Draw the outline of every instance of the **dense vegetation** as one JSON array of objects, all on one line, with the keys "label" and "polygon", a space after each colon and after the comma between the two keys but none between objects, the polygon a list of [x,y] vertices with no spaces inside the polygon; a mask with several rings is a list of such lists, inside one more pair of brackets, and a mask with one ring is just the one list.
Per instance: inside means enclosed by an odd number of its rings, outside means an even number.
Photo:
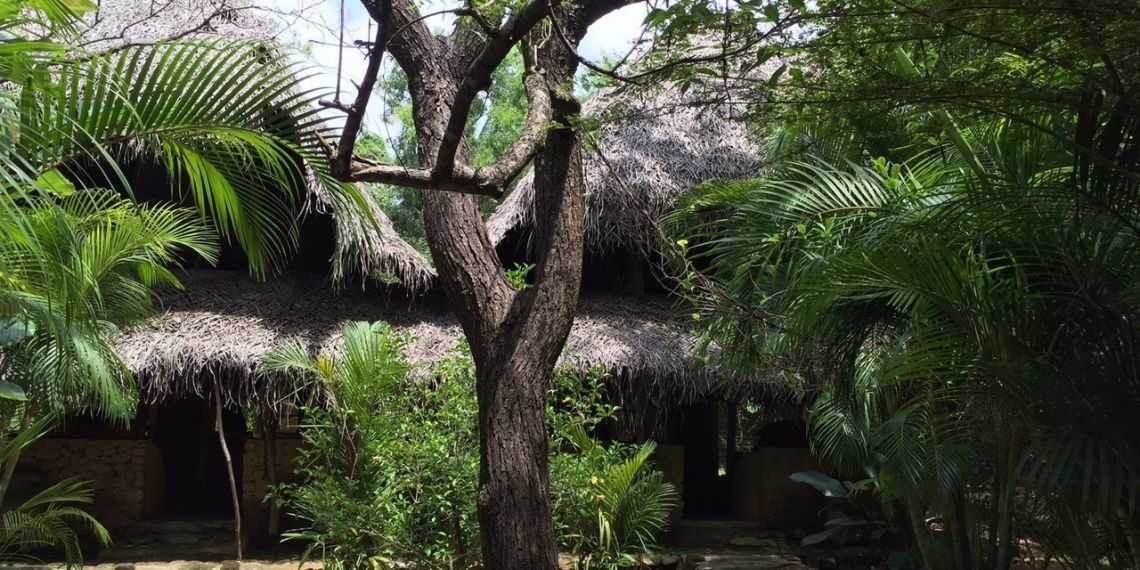
[{"label": "dense vegetation", "polygon": [[[905,537],[891,559],[895,568],[1008,568],[1023,554],[1077,568],[1140,567],[1140,369],[1137,358],[1140,252],[1140,6],[1126,2],[899,0],[742,1],[732,11],[704,0],[680,0],[653,8],[645,24],[659,37],[636,73],[709,90],[710,103],[743,99],[758,137],[768,139],[771,159],[752,180],[697,188],[665,222],[683,268],[678,289],[695,303],[700,330],[748,374],[780,361],[808,402],[812,450],[852,484],[842,485],[876,522]],[[152,287],[180,285],[175,269],[190,257],[211,263],[224,241],[241,246],[259,278],[281,269],[297,246],[299,207],[312,178],[340,205],[352,204],[352,190],[330,176],[314,96],[298,93],[296,72],[265,46],[241,43],[178,42],[99,55],[68,49],[90,4],[82,0],[19,0],[0,7],[0,335],[1,503],[23,450],[66,413],[83,412],[119,420],[133,416],[137,387],[107,341],[115,329],[148,316]],[[478,564],[479,409],[470,354],[455,355],[423,379],[411,374],[402,354],[403,341],[382,323],[346,327],[344,353],[313,357],[294,344],[283,348],[265,366],[308,374],[326,397],[310,410],[301,484],[279,488],[277,498],[311,526],[292,537],[309,542],[331,566],[362,567],[399,559],[438,567]],[[647,461],[654,447],[598,443],[595,428],[617,411],[604,401],[604,376],[558,373],[546,401],[551,491],[557,544],[589,566],[624,566],[649,549],[666,520],[673,492]],[[79,561],[82,532],[106,543],[106,531],[80,509],[92,499],[88,485],[66,479],[0,516],[0,558],[24,558],[39,547],[60,547],[70,564]],[[473,166],[489,165],[508,150],[522,131],[524,58],[516,48],[498,64],[486,98],[475,98],[462,126]],[[404,128],[395,142],[362,136],[356,154],[415,167],[422,160],[406,75],[397,71],[381,81],[382,94]],[[408,238],[426,251],[421,192],[379,185],[372,190]],[[160,165],[171,179],[171,204],[139,204],[122,165],[141,161]],[[716,54],[693,56],[686,50],[699,41],[726,44]],[[561,127],[559,144],[576,145]],[[604,74],[616,85],[635,79]]]},{"label": "dense vegetation", "polygon": [[1023,555],[1076,567],[1139,566],[1140,449],[1136,441],[1140,388],[1136,351],[1140,156],[1137,138],[1140,62],[1134,49],[1138,9],[1123,3],[968,3],[932,0],[924,2],[820,2],[811,8],[794,3],[771,10],[807,25],[797,35],[773,36],[769,53],[791,55],[793,72],[754,108],[781,120],[771,136],[773,162],[756,180],[702,187],[668,220],[699,273],[683,281],[701,312],[708,337],[734,349],[735,365],[749,370],[780,357],[811,394],[810,435],[815,452],[876,499],[896,527],[907,530],[913,548],[894,562],[922,568],[1006,568]]},{"label": "dense vegetation", "polygon": [[[352,323],[344,326],[344,352],[311,357],[300,342],[285,344],[266,358],[265,371],[294,371],[313,379],[323,402],[305,409],[305,442],[298,468],[299,483],[275,489],[275,499],[308,526],[285,534],[286,540],[306,541],[309,554],[336,568],[388,567],[397,562],[415,564],[417,568],[463,568],[480,566],[478,524],[475,516],[479,462],[473,365],[466,350],[458,350],[435,366],[429,379],[413,375],[402,353],[406,340],[384,323]],[[579,558],[581,568],[613,568],[629,564],[653,549],[675,503],[675,490],[648,461],[654,445],[602,444],[593,437],[598,425],[614,416],[618,408],[605,402],[605,375],[598,371],[583,377],[570,369],[557,374],[557,388],[548,397],[547,415],[553,437],[550,458],[555,521],[560,547]]]},{"label": "dense vegetation", "polygon": [[[180,285],[174,270],[191,258],[213,263],[222,240],[242,247],[254,275],[265,276],[279,270],[297,246],[298,208],[311,175],[337,203],[351,204],[351,189],[333,181],[319,161],[312,161],[320,124],[309,111],[314,99],[298,92],[296,71],[275,61],[265,46],[244,43],[192,42],[125,48],[103,56],[69,48],[85,24],[81,17],[96,6],[83,0],[19,0],[0,7],[0,121],[5,135],[0,148],[0,399],[3,445],[0,502],[4,501],[22,450],[69,413],[87,413],[118,422],[133,417],[138,396],[134,378],[110,348],[109,339],[116,329],[149,315],[153,287]],[[27,561],[33,553],[58,546],[69,564],[80,562],[78,524],[104,544],[109,538],[104,528],[79,509],[93,497],[89,485],[68,479],[7,510],[0,517],[0,557]],[[172,185],[167,202],[140,204],[124,167],[135,162],[162,165]]]}]

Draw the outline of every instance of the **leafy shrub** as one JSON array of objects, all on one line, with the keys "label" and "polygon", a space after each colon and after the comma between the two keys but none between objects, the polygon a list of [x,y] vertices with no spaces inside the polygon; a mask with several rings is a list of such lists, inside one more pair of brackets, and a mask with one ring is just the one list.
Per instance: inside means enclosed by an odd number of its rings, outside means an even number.
[{"label": "leafy shrub", "polygon": [[[342,354],[311,357],[297,341],[277,349],[266,360],[266,370],[294,370],[318,379],[327,395],[324,405],[307,408],[298,474],[302,483],[278,486],[273,497],[308,526],[286,534],[286,539],[309,542],[307,555],[321,557],[329,568],[387,568],[399,561],[420,568],[459,568],[479,565],[476,502],[479,466],[478,411],[473,363],[466,349],[458,350],[435,366],[431,380],[412,377],[402,353],[407,341],[385,324],[351,323],[344,328],[345,346]],[[551,434],[551,484],[559,546],[581,557],[583,568],[616,567],[651,549],[675,501],[675,491],[648,462],[654,445],[600,444],[594,437],[598,426],[612,418],[619,408],[605,401],[605,374],[598,369],[584,376],[568,369],[557,371],[547,411]]]},{"label": "leafy shrub", "polygon": [[279,349],[267,362],[268,368],[302,370],[319,378],[328,394],[326,405],[307,408],[298,473],[303,483],[278,487],[275,495],[294,516],[306,522],[308,527],[287,534],[285,539],[309,542],[308,555],[320,556],[330,568],[390,567],[395,559],[424,568],[464,567],[475,559],[476,541],[475,501],[478,467],[478,447],[474,386],[464,369],[470,360],[458,355],[439,366],[445,380],[435,383],[411,377],[402,353],[406,341],[385,324],[351,323],[344,329],[345,345],[343,355],[310,358],[296,342]]},{"label": "leafy shrub", "polygon": [[[87,533],[102,547],[110,543],[110,536],[105,527],[83,509],[92,502],[94,493],[89,482],[72,479],[65,479],[41,491],[17,506],[0,514],[0,563],[37,564],[41,562],[34,553],[52,550],[61,553],[67,568],[81,566],[83,561],[81,543]],[[46,434],[51,424],[50,418],[41,418],[11,436],[0,448],[0,464],[9,461],[25,448]]]},{"label": "leafy shrub", "polygon": [[795,482],[809,485],[829,500],[828,504],[821,512],[828,515],[824,530],[802,537],[801,546],[809,546],[823,543],[850,544],[872,541],[880,541],[889,533],[897,530],[890,527],[886,522],[876,515],[875,481],[870,478],[857,481],[842,481],[817,471],[794,472],[788,477]]},{"label": "leafy shrub", "polygon": [[602,423],[613,418],[619,408],[606,401],[604,372],[594,368],[584,378],[570,371],[562,371],[556,375],[554,397],[548,413],[553,435],[550,471],[556,530],[560,547],[577,556],[579,568],[613,568],[638,564],[638,557],[653,551],[658,536],[667,526],[670,512],[676,504],[677,492],[648,461],[656,447],[652,442],[636,445],[613,442],[603,446],[595,437],[595,432]]}]

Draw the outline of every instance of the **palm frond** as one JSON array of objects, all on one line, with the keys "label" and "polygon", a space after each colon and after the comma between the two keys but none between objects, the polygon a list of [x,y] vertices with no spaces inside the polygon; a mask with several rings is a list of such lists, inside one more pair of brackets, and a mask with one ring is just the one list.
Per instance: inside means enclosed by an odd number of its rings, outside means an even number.
[{"label": "palm frond", "polygon": [[[245,248],[255,274],[265,275],[280,267],[297,246],[297,224],[309,186],[308,169],[331,196],[351,196],[356,190],[331,179],[320,141],[326,130],[316,110],[317,93],[300,89],[306,71],[279,63],[268,47],[257,43],[213,41],[164,44],[153,47],[122,50],[61,67],[56,92],[25,102],[16,151],[42,171],[60,168],[90,185],[128,185],[115,164],[129,160],[152,160],[164,165],[174,187],[174,194],[192,202],[202,214],[212,217],[222,235]],[[93,159],[100,164],[94,171],[80,167]]]}]

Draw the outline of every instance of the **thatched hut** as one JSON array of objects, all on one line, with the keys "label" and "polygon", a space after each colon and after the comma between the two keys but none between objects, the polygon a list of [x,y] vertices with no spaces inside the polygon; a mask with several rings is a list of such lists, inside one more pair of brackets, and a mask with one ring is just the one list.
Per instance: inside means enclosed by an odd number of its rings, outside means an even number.
[{"label": "thatched hut", "polygon": [[[120,530],[156,518],[227,518],[233,514],[214,425],[218,415],[232,459],[248,535],[266,534],[275,519],[264,502],[267,486],[291,475],[298,445],[290,405],[310,396],[294,377],[256,373],[265,354],[288,338],[300,338],[314,352],[336,348],[342,322],[384,320],[413,337],[407,356],[421,374],[459,344],[462,332],[437,293],[413,295],[431,290],[435,275],[430,263],[399,236],[375,202],[368,200],[370,213],[346,209],[313,187],[306,204],[300,252],[285,274],[267,283],[254,283],[241,270],[241,256],[227,265],[234,271],[207,270],[191,272],[184,291],[164,291],[158,316],[125,332],[115,342],[117,352],[140,380],[139,416],[128,426],[111,426],[73,417],[59,434],[30,450],[24,465],[51,477],[64,473],[96,482],[95,513]],[[630,412],[610,436],[626,440],[660,440],[658,462],[683,489],[687,516],[743,512],[730,502],[756,489],[745,484],[739,492],[729,482],[745,430],[737,404],[745,400],[773,403],[772,395],[787,396],[765,378],[733,376],[699,353],[688,316],[678,315],[675,299],[650,279],[652,220],[671,207],[682,193],[703,181],[752,175],[761,153],[728,105],[702,106],[668,86],[647,90],[606,91],[586,105],[586,115],[601,121],[594,152],[588,153],[583,166],[588,189],[587,255],[582,300],[560,364],[582,370],[600,365],[613,377],[613,394]],[[533,188],[528,174],[489,219],[488,228],[505,267],[527,259],[526,243],[533,218]],[[775,472],[774,480],[803,461],[798,451]],[[150,173],[153,188],[165,187],[161,173]],[[731,480],[744,481],[752,475],[744,471]]]}]

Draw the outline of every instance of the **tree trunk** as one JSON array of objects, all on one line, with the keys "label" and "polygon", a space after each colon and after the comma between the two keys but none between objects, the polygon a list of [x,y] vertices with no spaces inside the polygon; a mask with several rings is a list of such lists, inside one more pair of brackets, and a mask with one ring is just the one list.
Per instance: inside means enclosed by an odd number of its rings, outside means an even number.
[{"label": "tree trunk", "polygon": [[961,490],[955,490],[947,500],[948,507],[946,515],[946,523],[950,532],[954,551],[956,568],[963,570],[973,570],[973,552],[969,536],[965,496]]},{"label": "tree trunk", "polygon": [[[543,147],[534,158],[535,228],[532,241],[536,262],[535,283],[521,292],[511,288],[484,225],[475,196],[431,190],[424,193],[425,230],[442,286],[468,340],[476,367],[481,457],[478,508],[484,567],[496,570],[554,570],[558,565],[551,513],[544,403],[555,365],[572,325],[581,279],[585,206],[577,134],[570,126],[580,109],[571,92],[577,63],[574,44],[581,39],[590,23],[627,0],[611,0],[568,5],[555,1],[540,9],[557,6],[556,16],[565,41],[551,35],[549,28],[534,46],[522,45],[529,72],[541,73],[550,101],[552,128],[546,129]],[[398,0],[394,6],[391,25],[398,30],[388,48],[408,77],[421,166],[437,172],[435,161],[445,139],[455,142],[455,132],[447,130],[454,108],[464,109],[456,95],[481,82],[470,75],[473,63],[496,42],[519,40],[501,35],[485,40],[477,27],[458,29],[448,40],[432,35],[409,0]],[[470,150],[460,138],[455,155],[455,169],[470,168]],[[535,14],[533,2],[517,14]]]},{"label": "tree trunk", "polygon": [[[557,557],[549,496],[547,436],[545,426],[545,399],[555,365],[572,323],[581,276],[584,208],[576,133],[566,128],[549,131],[544,149],[535,160],[536,209],[538,216],[534,241],[537,258],[535,284],[525,291],[515,291],[506,283],[501,266],[483,226],[474,197],[429,191],[425,196],[425,220],[429,242],[446,293],[463,326],[475,359],[479,408],[481,465],[478,504],[484,567],[502,570],[556,569]],[[566,125],[579,109],[573,98],[555,97],[554,120]],[[572,64],[545,68],[550,82],[572,79]],[[429,157],[435,151],[430,128],[421,128],[421,146]],[[461,147],[461,157],[466,160],[468,152]]]},{"label": "tree trunk", "polygon": [[215,428],[227,470],[234,516],[234,529],[236,552],[236,560],[241,561],[243,556],[242,527],[240,501],[238,494],[232,460],[225,437],[223,422],[223,402],[221,394],[221,384],[216,378],[214,384],[215,406]]},{"label": "tree trunk", "polygon": [[925,509],[920,506],[917,501],[910,499],[906,499],[906,509],[917,551],[919,555],[921,563],[921,567],[925,569],[930,569],[932,556],[930,551],[929,536],[925,520]]},{"label": "tree trunk", "polygon": [[999,462],[995,469],[1002,474],[999,494],[995,496],[997,515],[997,525],[995,531],[995,554],[993,562],[993,570],[1006,570],[1010,568],[1015,552],[1013,525],[1014,521],[1013,504],[1016,482],[1014,478],[1020,453],[1018,429],[999,419],[998,425],[1000,429],[997,433],[1009,434],[1009,441],[1000,443]]}]

